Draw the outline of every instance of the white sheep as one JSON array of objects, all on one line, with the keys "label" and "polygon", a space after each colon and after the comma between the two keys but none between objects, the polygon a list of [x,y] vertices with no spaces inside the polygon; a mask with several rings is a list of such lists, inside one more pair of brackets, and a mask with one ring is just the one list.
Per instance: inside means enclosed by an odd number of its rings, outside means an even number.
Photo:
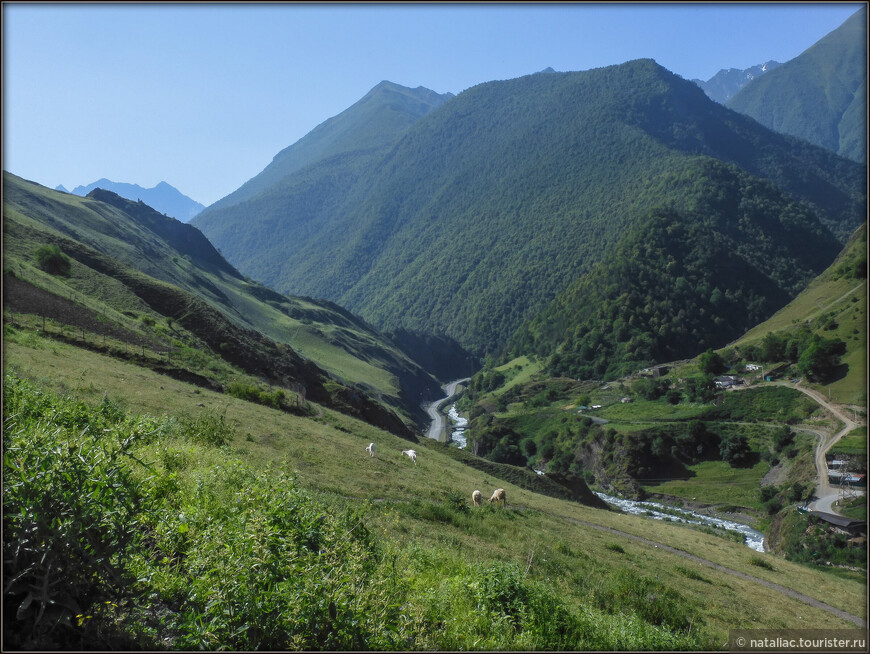
[{"label": "white sheep", "polygon": [[482,493],[478,490],[474,490],[472,494],[472,499],[474,506],[481,506],[482,500]]},{"label": "white sheep", "polygon": [[403,455],[407,455],[414,463],[416,466],[416,459],[417,455],[415,451],[416,450],[411,449],[409,450],[403,450],[402,453]]},{"label": "white sheep", "polygon": [[490,504],[494,502],[503,506],[507,505],[506,504],[506,497],[505,490],[501,488],[495,490],[492,496],[489,500]]},{"label": "white sheep", "polygon": [[375,443],[371,442],[373,443],[368,444],[370,445],[364,450],[369,453],[371,457],[375,457]]}]

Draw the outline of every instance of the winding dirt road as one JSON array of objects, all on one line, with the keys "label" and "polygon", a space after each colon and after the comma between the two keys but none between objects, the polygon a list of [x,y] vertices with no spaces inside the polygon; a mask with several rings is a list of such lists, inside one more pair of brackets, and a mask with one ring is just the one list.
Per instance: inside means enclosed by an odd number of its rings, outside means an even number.
[{"label": "winding dirt road", "polygon": [[809,509],[831,513],[836,513],[832,507],[839,495],[839,490],[830,486],[826,459],[826,455],[830,448],[844,436],[857,427],[859,423],[848,417],[839,405],[833,404],[821,392],[790,382],[775,382],[776,384],[793,388],[807,395],[833,414],[838,419],[843,422],[844,427],[836,433],[827,438],[818,432],[814,432],[820,436],[815,455],[815,464],[817,472],[816,499],[810,505]]}]

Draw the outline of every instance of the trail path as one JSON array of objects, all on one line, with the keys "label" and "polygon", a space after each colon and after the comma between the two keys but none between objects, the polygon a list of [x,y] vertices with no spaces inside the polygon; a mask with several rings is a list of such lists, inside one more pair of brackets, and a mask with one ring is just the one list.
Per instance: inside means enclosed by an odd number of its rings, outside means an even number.
[{"label": "trail path", "polygon": [[647,544],[723,572],[767,587],[812,606],[828,612],[840,618],[851,622],[861,627],[866,625],[865,619],[859,617],[786,587],[724,566],[670,546],[606,526],[571,518],[564,518],[573,523],[611,533],[618,536]]},{"label": "trail path", "polygon": [[[557,519],[564,519],[571,523],[609,533],[622,538],[637,541],[720,571],[726,574],[759,584],[768,588],[831,614],[837,617],[862,627],[866,625],[866,619],[856,616],[831,605],[782,585],[733,569],[671,546],[607,526],[564,516],[557,516],[548,512],[515,505],[513,508],[522,511],[533,511],[543,513]],[[384,498],[377,498],[373,501],[377,503],[388,501]]]}]

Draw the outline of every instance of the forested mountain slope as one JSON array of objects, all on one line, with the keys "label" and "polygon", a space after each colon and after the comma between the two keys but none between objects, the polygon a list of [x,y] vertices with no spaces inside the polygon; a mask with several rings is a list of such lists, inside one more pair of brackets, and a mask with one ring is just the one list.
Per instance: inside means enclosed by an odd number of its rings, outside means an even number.
[{"label": "forested mountain slope", "polygon": [[[56,192],[4,172],[4,243],[7,261],[31,262],[36,247],[54,243],[68,256],[114,280],[68,280],[79,292],[121,313],[144,301],[151,306],[163,296],[179,295],[179,300],[151,308],[180,323],[187,319],[193,324],[224,321],[228,330],[255,333],[274,342],[291,346],[284,349],[316,378],[330,372],[337,379],[381,401],[410,420],[425,420],[421,399],[440,397],[439,383],[391,341],[357,317],[331,302],[285,296],[245,278],[231,266],[196,228],[160,214],[143,203],[133,202],[97,188],[86,199]],[[194,315],[174,315],[172,307],[188,306]],[[122,294],[116,286],[127,286]]]},{"label": "forested mountain slope", "polygon": [[795,58],[767,74],[754,80],[727,102],[729,108],[751,117],[769,128],[807,140],[855,161],[866,162],[867,126],[867,9],[865,5],[842,25]]},{"label": "forested mountain slope", "polygon": [[[478,354],[500,350],[523,321],[531,317],[601,260],[628,227],[659,206],[684,204],[685,188],[671,186],[669,180],[695,167],[697,158],[724,161],[757,178],[768,180],[793,199],[798,214],[809,213],[843,241],[866,214],[864,168],[817,147],[775,133],[709,100],[701,89],[649,60],[639,60],[585,72],[539,74],[478,85],[456,96],[416,121],[384,156],[353,166],[348,157],[327,159],[291,175],[220,224],[201,217],[195,222],[243,272],[282,291],[328,297],[379,326],[447,334]],[[755,202],[750,188],[745,202]]]},{"label": "forested mountain slope", "polygon": [[683,205],[658,208],[632,226],[601,263],[558,296],[548,308],[524,325],[512,339],[510,351],[514,357],[532,353],[551,358],[548,369],[552,375],[586,379],[615,378],[652,364],[694,356],[709,348],[720,347],[774,312],[798,292],[840,252],[840,243],[804,208],[800,208],[774,185],[762,182],[732,166],[700,158],[665,183],[682,194]]}]

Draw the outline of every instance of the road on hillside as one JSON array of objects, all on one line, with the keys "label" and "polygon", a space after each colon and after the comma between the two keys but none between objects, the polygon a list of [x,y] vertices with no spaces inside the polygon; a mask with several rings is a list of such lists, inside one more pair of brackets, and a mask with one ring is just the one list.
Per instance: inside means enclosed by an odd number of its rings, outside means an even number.
[{"label": "road on hillside", "polygon": [[[834,502],[838,499],[840,491],[830,485],[826,460],[826,455],[830,448],[844,436],[857,427],[859,423],[848,417],[839,405],[834,404],[820,392],[791,382],[774,382],[775,384],[793,388],[809,396],[832,413],[835,417],[843,422],[844,428],[828,438],[816,431],[820,438],[816,449],[815,462],[817,473],[816,499],[809,506],[810,510],[814,510],[837,514],[833,507]],[[858,494],[864,495],[863,491],[852,491]]]},{"label": "road on hillside", "polygon": [[469,381],[470,377],[450,382],[442,387],[446,395],[445,397],[426,406],[426,410],[432,421],[426,437],[442,442],[447,441],[446,419],[440,410],[442,406],[452,398],[456,393],[458,386],[463,383]]}]

